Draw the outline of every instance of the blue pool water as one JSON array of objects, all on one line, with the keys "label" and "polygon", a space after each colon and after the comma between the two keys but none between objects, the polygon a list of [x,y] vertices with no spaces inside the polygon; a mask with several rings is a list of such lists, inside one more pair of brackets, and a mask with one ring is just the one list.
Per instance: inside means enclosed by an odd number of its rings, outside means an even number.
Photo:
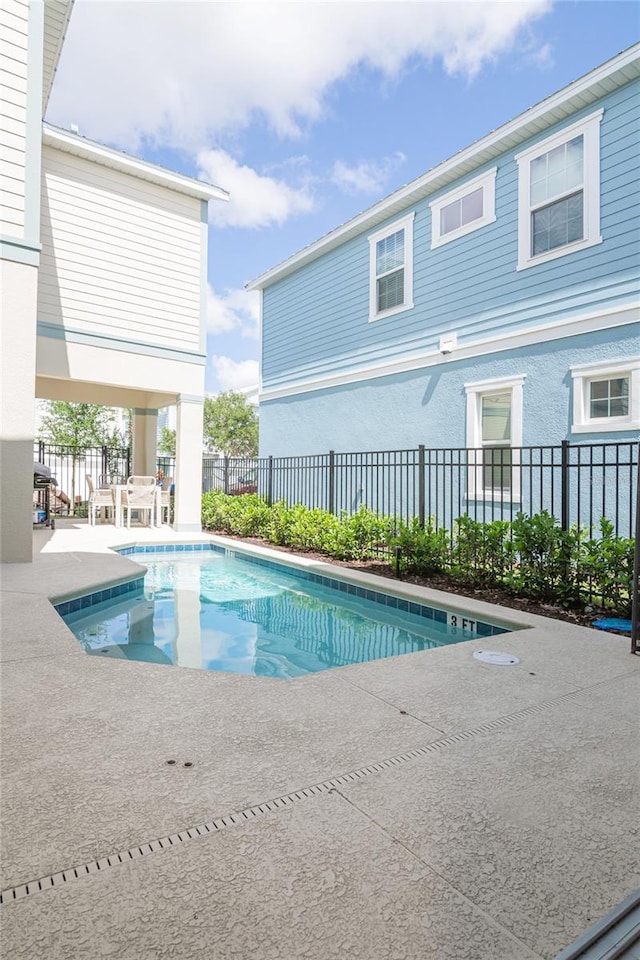
[{"label": "blue pool water", "polygon": [[280,678],[289,678],[351,664],[398,655],[505,632],[505,628],[411,602],[310,573],[239,555],[212,551],[168,554],[126,553],[148,567],[144,580],[56,606],[88,654]]}]

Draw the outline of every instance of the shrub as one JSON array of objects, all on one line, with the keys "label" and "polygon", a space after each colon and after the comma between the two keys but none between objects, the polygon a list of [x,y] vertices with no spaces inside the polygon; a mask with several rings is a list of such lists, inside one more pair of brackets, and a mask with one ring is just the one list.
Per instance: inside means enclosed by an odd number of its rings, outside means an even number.
[{"label": "shrub", "polygon": [[600,522],[601,537],[583,541],[579,563],[579,574],[582,585],[589,587],[592,593],[601,598],[603,606],[609,606],[627,616],[631,615],[631,598],[633,578],[634,552],[634,540],[614,536],[612,523],[603,517]]},{"label": "shrub", "polygon": [[497,520],[486,523],[480,522],[464,514],[454,524],[454,545],[452,551],[452,573],[473,583],[492,585],[503,585],[508,573],[512,566],[514,550],[511,534],[511,524],[507,521]]},{"label": "shrub", "polygon": [[274,544],[287,546],[291,545],[291,528],[294,518],[293,512],[284,501],[278,501],[271,506],[266,528],[265,537]]},{"label": "shrub", "polygon": [[380,516],[363,506],[354,514],[337,517],[323,509],[310,509],[300,504],[290,507],[282,500],[270,506],[258,495],[229,496],[214,490],[202,497],[202,522],[205,529],[245,536],[260,536],[275,544],[322,553],[341,560],[367,560],[401,547],[400,572],[423,577],[448,571],[459,581],[489,586],[501,586],[515,594],[568,606],[582,605],[594,598],[623,615],[629,615],[633,572],[633,540],[614,536],[612,523],[604,519],[600,522],[600,536],[588,538],[576,527],[564,532],[554,517],[544,510],[530,518],[520,512],[514,520],[483,523],[463,515],[454,524],[453,539],[446,529],[438,529],[432,517],[423,527],[417,517],[407,523]]},{"label": "shrub", "polygon": [[338,523],[334,527],[327,538],[326,549],[329,554],[337,559],[348,560],[364,560],[378,557],[386,545],[387,539],[393,528],[393,522],[391,518],[381,516],[362,505],[357,512],[350,516],[343,512]]},{"label": "shrub", "polygon": [[292,509],[292,517],[289,532],[291,546],[304,550],[308,550],[329,553],[332,541],[341,522],[333,514],[321,509],[309,509],[299,504]]},{"label": "shrub", "polygon": [[207,529],[244,536],[264,536],[268,528],[270,509],[263,498],[257,495],[249,494],[235,497],[226,495],[220,491],[212,491],[202,496],[202,525]]},{"label": "shrub", "polygon": [[580,531],[575,527],[568,531],[563,531],[555,518],[544,510],[532,517],[519,513],[512,525],[514,550],[516,561],[507,580],[509,587],[523,595],[545,600],[554,600],[566,605],[580,603],[581,595],[577,578],[578,558],[580,551]]},{"label": "shrub", "polygon": [[400,522],[396,532],[388,538],[388,544],[392,548],[401,547],[400,570],[405,573],[413,575],[428,576],[445,571],[448,565],[450,546],[448,532],[444,529],[437,529],[432,518],[423,527],[418,518],[413,518],[410,523]]}]

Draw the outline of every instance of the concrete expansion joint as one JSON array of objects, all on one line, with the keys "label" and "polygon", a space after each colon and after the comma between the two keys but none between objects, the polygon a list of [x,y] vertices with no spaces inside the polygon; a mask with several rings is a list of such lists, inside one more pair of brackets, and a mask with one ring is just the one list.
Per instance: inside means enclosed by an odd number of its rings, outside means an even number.
[{"label": "concrete expansion joint", "polygon": [[519,947],[520,954],[526,953],[531,960],[542,960],[541,955],[532,951],[527,944],[485,910],[482,906],[471,899],[428,861],[423,858],[410,846],[373,817],[353,800],[337,788],[333,788],[330,793],[337,795],[361,816],[384,835],[388,841],[402,848],[413,859],[439,878],[452,891],[472,907],[474,911],[480,913],[488,924],[499,931]]},{"label": "concrete expansion joint", "polygon": [[533,705],[515,713],[490,721],[468,730],[455,733],[393,757],[387,758],[290,793],[188,828],[176,833],[142,843],[138,846],[8,888],[0,892],[0,906],[96,873],[207,835],[263,817],[315,796],[337,792],[344,797],[339,788],[369,776],[386,771],[414,760],[422,759],[445,748],[457,745],[477,736],[497,730],[519,720],[571,701],[584,692],[584,688],[577,691]]}]

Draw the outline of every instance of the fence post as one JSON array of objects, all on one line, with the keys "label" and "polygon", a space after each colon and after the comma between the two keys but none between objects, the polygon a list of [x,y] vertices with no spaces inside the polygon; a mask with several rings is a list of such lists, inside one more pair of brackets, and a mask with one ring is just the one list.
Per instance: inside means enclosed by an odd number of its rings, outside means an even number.
[{"label": "fence post", "polygon": [[328,470],[329,468],[328,487],[328,511],[331,513],[335,513],[335,451],[331,450],[329,453]]},{"label": "fence post", "polygon": [[563,440],[561,446],[561,527],[563,531],[568,531],[569,527],[569,450],[570,445],[568,440]]},{"label": "fence post", "polygon": [[268,461],[267,488],[267,503],[270,508],[272,506],[273,498],[273,456],[269,454]]},{"label": "fence post", "polygon": [[425,524],[425,448],[424,444],[420,444],[418,448],[418,513],[420,525],[424,528]]},{"label": "fence post", "polygon": [[638,462],[636,470],[637,479],[636,488],[636,501],[635,534],[632,592],[632,611],[631,615],[632,625],[631,654],[640,653],[640,599],[639,595],[640,589],[640,443],[638,449]]},{"label": "fence post", "polygon": [[229,481],[229,457],[225,454],[223,464],[223,471],[224,493],[228,495]]},{"label": "fence post", "polygon": [[106,445],[103,445],[101,451],[101,474],[104,476],[108,475],[109,471],[108,458],[108,450]]},{"label": "fence post", "polygon": [[44,441],[39,441],[38,446],[38,462],[44,463],[45,451],[45,445]]}]

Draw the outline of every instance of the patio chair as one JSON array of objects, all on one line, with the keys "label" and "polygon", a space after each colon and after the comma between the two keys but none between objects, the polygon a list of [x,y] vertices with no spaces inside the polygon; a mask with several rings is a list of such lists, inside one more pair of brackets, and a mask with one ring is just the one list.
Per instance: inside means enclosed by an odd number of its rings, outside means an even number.
[{"label": "patio chair", "polygon": [[112,490],[101,488],[96,489],[93,479],[91,475],[86,475],[86,479],[89,490],[88,511],[89,523],[94,526],[96,522],[96,515],[104,509],[106,521],[110,519],[110,512],[114,510],[114,500]]},{"label": "patio chair", "polygon": [[126,489],[122,490],[122,507],[127,527],[131,527],[131,511],[136,511],[140,514],[148,512],[148,525],[153,525],[154,514],[156,507],[156,498],[157,494],[155,477],[149,476],[130,476],[127,481]]},{"label": "patio chair", "polygon": [[157,484],[160,488],[160,499],[159,503],[160,517],[160,523],[165,522],[165,515],[166,517],[166,523],[170,523],[171,511],[171,494],[173,486],[173,478],[170,477],[164,478]]}]

